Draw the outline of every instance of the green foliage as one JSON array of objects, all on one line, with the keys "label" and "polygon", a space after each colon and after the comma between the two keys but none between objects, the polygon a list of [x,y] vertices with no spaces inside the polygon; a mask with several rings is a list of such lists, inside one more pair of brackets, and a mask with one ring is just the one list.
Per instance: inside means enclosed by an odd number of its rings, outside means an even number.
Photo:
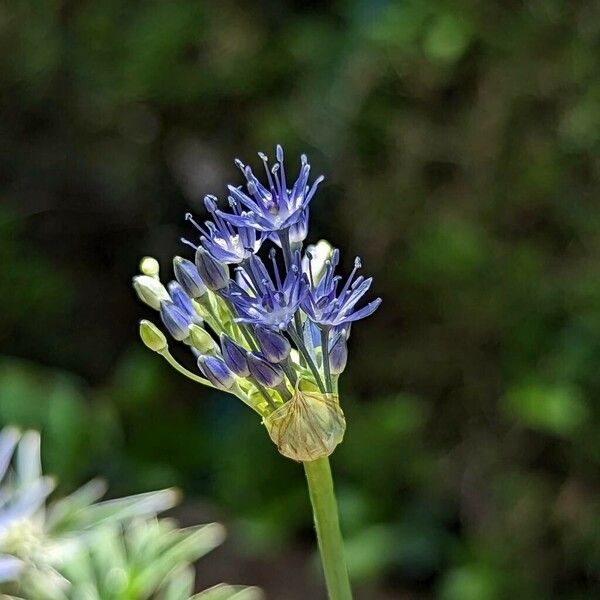
[{"label": "green foliage", "polygon": [[518,422],[532,428],[562,436],[571,437],[578,432],[589,418],[589,409],[585,400],[578,389],[569,386],[534,384],[536,383],[517,387],[509,392],[505,399],[505,409],[508,415]]}]

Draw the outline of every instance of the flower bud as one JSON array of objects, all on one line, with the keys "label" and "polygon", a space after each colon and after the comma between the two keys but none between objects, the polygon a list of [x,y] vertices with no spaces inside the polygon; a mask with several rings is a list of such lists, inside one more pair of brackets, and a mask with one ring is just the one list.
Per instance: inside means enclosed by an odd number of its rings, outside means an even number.
[{"label": "flower bud", "polygon": [[235,376],[222,359],[212,356],[200,356],[198,359],[198,366],[200,370],[211,383],[217,387],[227,390],[231,388],[235,383]]},{"label": "flower bud", "polygon": [[146,256],[141,259],[139,266],[140,272],[145,275],[153,277],[157,277],[159,273],[160,267],[159,263],[156,259],[152,257]]},{"label": "flower bud", "polygon": [[247,350],[237,343],[224,333],[222,333],[220,338],[221,342],[221,348],[224,361],[232,372],[241,377],[247,377],[250,373],[247,358]]},{"label": "flower bud", "polygon": [[310,275],[314,284],[318,284],[325,272],[326,268],[326,261],[330,259],[334,251],[334,250],[330,243],[325,240],[321,240],[315,245],[309,245],[306,249],[305,255],[302,260],[302,271]]},{"label": "flower bud", "polygon": [[163,301],[160,305],[160,312],[161,318],[165,326],[173,338],[179,341],[185,340],[189,335],[189,327],[191,324],[191,319],[183,310],[171,302]]},{"label": "flower bud", "polygon": [[144,344],[153,351],[157,352],[161,352],[167,348],[168,346],[167,340],[164,334],[151,322],[147,320],[141,320],[139,326],[139,334]]},{"label": "flower bud", "polygon": [[216,344],[211,335],[202,327],[196,324],[192,324],[189,328],[190,341],[192,346],[204,354],[208,354],[214,352],[216,348]]},{"label": "flower bud", "polygon": [[155,310],[159,310],[162,301],[170,301],[170,296],[165,288],[158,279],[147,275],[138,275],[133,278],[133,287],[140,299],[146,304]]},{"label": "flower bud", "polygon": [[193,299],[197,299],[203,296],[208,291],[202,280],[194,263],[177,255],[173,260],[174,273],[177,280],[188,296]]},{"label": "flower bud", "polygon": [[190,298],[179,283],[175,281],[173,281],[168,284],[168,290],[173,303],[175,304],[189,316],[191,321],[201,325],[202,320],[194,308],[194,307]]},{"label": "flower bud", "polygon": [[294,224],[289,228],[289,235],[290,243],[294,246],[301,245],[307,237],[308,231],[308,207],[303,212],[303,213],[300,219]]},{"label": "flower bud", "polygon": [[195,264],[199,274],[206,287],[213,291],[217,291],[228,286],[229,282],[229,274],[227,266],[217,261],[200,245],[196,251],[195,260]]},{"label": "flower bud", "polygon": [[339,405],[338,397],[331,394],[322,394],[297,390],[292,399],[266,417],[264,423],[272,440],[277,446],[280,453],[287,457],[297,461],[311,461],[330,455],[343,439],[346,426],[345,417]]},{"label": "flower bud", "polygon": [[278,363],[283,361],[289,356],[291,349],[291,345],[287,338],[280,333],[264,327],[256,327],[255,331],[258,342],[262,352],[266,359],[273,363]]},{"label": "flower bud", "polygon": [[273,388],[277,387],[283,380],[284,376],[284,372],[278,365],[270,363],[263,357],[256,353],[248,353],[247,356],[248,367],[251,375],[256,381],[266,387]]},{"label": "flower bud", "polygon": [[340,375],[345,369],[348,357],[348,351],[346,339],[346,331],[342,329],[342,332],[335,337],[330,345],[329,354],[330,370],[332,375]]}]

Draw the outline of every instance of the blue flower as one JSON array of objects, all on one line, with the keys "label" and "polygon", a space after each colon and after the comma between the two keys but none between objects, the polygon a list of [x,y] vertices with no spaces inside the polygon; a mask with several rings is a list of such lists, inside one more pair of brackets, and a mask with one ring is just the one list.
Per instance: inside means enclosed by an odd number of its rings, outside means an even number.
[{"label": "blue flower", "polygon": [[336,249],[328,262],[327,260],[325,273],[319,282],[315,285],[310,267],[308,275],[310,283],[308,293],[304,296],[301,307],[313,322],[323,327],[338,327],[364,318],[372,314],[381,305],[381,299],[377,298],[360,309],[355,309],[356,305],[369,289],[372,283],[372,278],[365,278],[361,276],[354,278],[356,273],[361,266],[360,259],[356,257],[354,268],[342,289],[338,292],[338,286],[341,278],[333,274],[339,260],[339,253]]},{"label": "blue flower", "polygon": [[239,272],[244,282],[244,286],[232,281],[227,290],[223,290],[223,295],[234,304],[239,316],[236,321],[276,329],[286,329],[300,305],[307,291],[306,282],[296,261],[290,267],[283,282],[275,266],[275,284],[260,258],[253,255]]},{"label": "blue flower", "polygon": [[[202,245],[217,261],[228,264],[238,264],[259,250],[266,236],[254,228],[241,225],[235,225],[225,220],[221,217],[217,208],[216,198],[212,196],[206,196],[204,201],[207,209],[215,221],[206,221],[203,227],[195,221],[189,212],[186,216],[186,220],[190,221],[198,230],[201,234],[200,241]],[[238,204],[230,198],[230,203],[235,213],[239,214]]]},{"label": "blue flower", "polygon": [[[174,261],[175,281],[168,284],[168,293],[158,279],[157,261],[145,266],[144,274],[135,279],[135,287],[143,301],[160,311],[162,320],[173,337],[189,346],[202,372],[212,385],[230,391],[254,406],[256,387],[273,410],[269,389],[274,389],[285,402],[289,399],[289,391],[301,379],[310,378],[323,393],[332,391],[335,378],[345,369],[348,357],[347,341],[352,323],[373,314],[382,299],[362,302],[373,280],[357,275],[361,260],[356,259],[351,276],[344,282],[335,274],[340,253],[324,240],[307,248],[302,260],[302,251],[308,232],[310,204],[322,177],[309,184],[310,168],[306,156],[302,155],[297,180],[287,186],[282,146],[276,146],[276,163],[271,167],[266,156],[259,152],[266,174],[266,182],[261,183],[250,167],[236,160],[246,179],[246,188],[229,186],[230,212],[219,210],[215,196],[205,196],[204,203],[212,218],[201,224],[186,215],[200,233],[198,245],[182,240],[195,250],[194,262],[178,257]],[[194,377],[169,354],[164,338],[145,327],[142,331],[144,342],[152,349],[160,353],[178,370]],[[272,266],[257,256],[265,242],[272,246],[269,255]],[[212,334],[202,328],[200,314],[204,316]],[[215,343],[213,336],[220,337],[220,349]]]},{"label": "blue flower", "polygon": [[267,155],[258,153],[264,164],[268,186],[263,185],[254,174],[250,167],[237,160],[236,164],[242,171],[247,181],[247,194],[240,187],[228,186],[231,195],[230,202],[234,210],[234,214],[221,211],[215,212],[225,220],[239,227],[249,227],[260,231],[269,233],[284,230],[296,225],[302,220],[306,221],[308,215],[307,208],[319,184],[323,180],[322,176],[316,179],[312,185],[308,185],[310,169],[306,155],[302,155],[299,175],[290,190],[287,186],[282,149],[278,144],[276,151],[277,163],[269,170]]},{"label": "blue flower", "polygon": [[[308,234],[308,228],[309,210],[307,207],[302,213],[299,219],[295,224],[291,225],[287,231],[287,234],[292,248],[297,248],[301,247]],[[268,237],[272,241],[280,247],[282,247],[281,236],[281,232],[271,232]]]}]

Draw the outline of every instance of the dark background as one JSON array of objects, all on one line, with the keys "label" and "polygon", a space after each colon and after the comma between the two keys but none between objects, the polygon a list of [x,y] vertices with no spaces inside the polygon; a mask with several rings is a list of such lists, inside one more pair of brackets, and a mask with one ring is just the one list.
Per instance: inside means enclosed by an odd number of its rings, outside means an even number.
[{"label": "dark background", "polygon": [[97,473],[109,479],[113,496],[177,484],[186,493],[178,516],[184,524],[219,518],[228,525],[233,540],[201,563],[200,585],[219,580],[262,585],[273,600],[322,597],[301,468],[279,456],[254,415],[233,399],[192,385],[137,341],[137,319],[150,315],[129,289],[141,255],[157,256],[167,279],[172,255],[186,252],[178,237],[190,232],[182,218],[189,209],[204,217],[201,199],[206,192],[222,196],[227,182],[242,183],[232,158],[258,163],[255,152],[283,144],[290,159],[307,151],[314,171],[327,177],[313,203],[310,242],[324,236],[341,249],[346,273],[358,253],[384,302],[376,315],[354,327],[348,368],[340,384],[348,424],[346,441],[333,456],[351,570],[360,598],[474,600],[598,597],[600,560],[599,460],[600,318],[600,4],[587,1],[390,1],[342,0],[333,3],[276,1],[13,1],[0,4],[0,421],[42,429],[47,470],[60,476],[64,493]]}]

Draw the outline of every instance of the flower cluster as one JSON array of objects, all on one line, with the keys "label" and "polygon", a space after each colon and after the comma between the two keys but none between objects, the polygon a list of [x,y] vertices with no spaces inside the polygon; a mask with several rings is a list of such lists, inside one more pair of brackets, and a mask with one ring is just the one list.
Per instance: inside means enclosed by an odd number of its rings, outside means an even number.
[{"label": "flower cluster", "polygon": [[[342,432],[321,453],[329,454],[343,436],[342,415],[336,399],[337,381],[346,364],[348,339],[352,323],[373,313],[382,301],[378,298],[359,307],[373,280],[356,274],[362,265],[357,257],[351,275],[344,283],[336,272],[340,254],[325,241],[303,248],[308,231],[309,205],[323,177],[310,182],[310,166],[306,156],[302,155],[296,180],[291,186],[287,181],[282,147],[277,145],[275,162],[271,167],[266,155],[258,153],[266,174],[261,183],[251,167],[235,160],[245,179],[245,186],[229,186],[228,210],[222,210],[214,196],[205,196],[205,206],[211,219],[200,225],[191,215],[185,216],[198,232],[198,240],[182,240],[195,251],[194,261],[175,256],[173,266],[175,279],[165,286],[160,282],[158,262],[152,258],[144,258],[140,266],[142,273],[134,278],[134,288],[145,303],[159,311],[161,320],[171,337],[188,345],[197,363],[198,373],[188,370],[175,360],[169,351],[166,337],[153,323],[143,320],[139,332],[146,345],[163,356],[177,370],[194,380],[236,395],[263,417],[266,425],[275,422],[278,416],[298,413],[286,405],[297,400],[300,393],[312,394],[310,403],[304,397],[301,404],[316,414],[319,409],[314,398],[323,397],[323,406],[337,414],[337,424],[333,428]],[[296,459],[305,455],[301,451],[286,453]],[[332,427],[330,420],[320,418],[315,421]],[[317,439],[331,438],[331,431],[327,431]],[[292,430],[278,423],[277,430]]]}]

